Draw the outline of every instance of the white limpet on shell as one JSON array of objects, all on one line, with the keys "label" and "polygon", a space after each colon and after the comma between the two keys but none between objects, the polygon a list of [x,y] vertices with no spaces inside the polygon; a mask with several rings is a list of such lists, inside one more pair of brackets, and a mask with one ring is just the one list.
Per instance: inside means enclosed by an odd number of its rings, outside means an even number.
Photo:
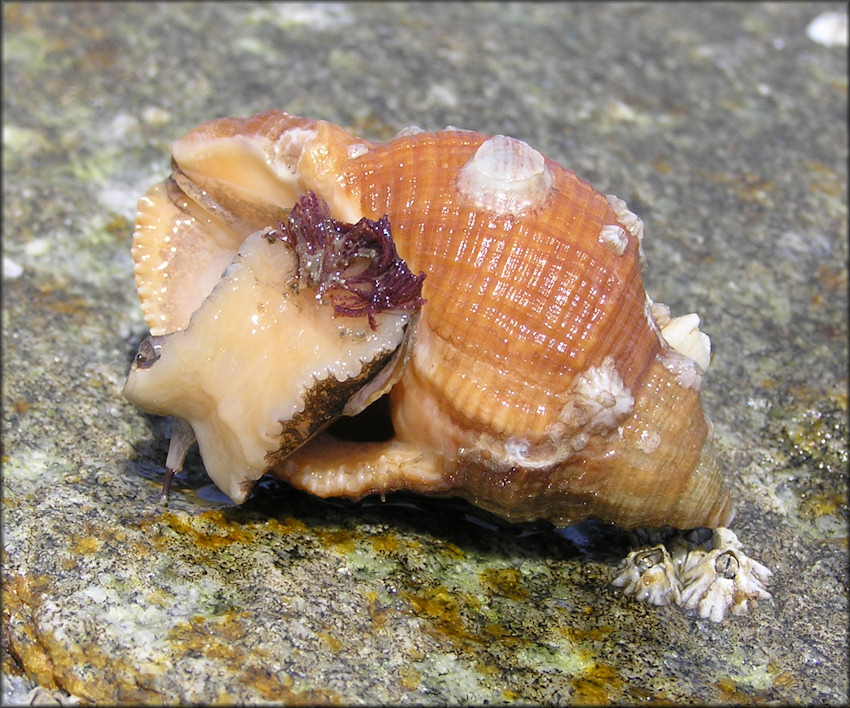
[{"label": "white limpet on shell", "polygon": [[474,155],[458,173],[456,183],[459,192],[476,206],[498,214],[520,216],[541,206],[545,201],[552,184],[552,176],[543,155],[523,141],[502,135],[496,135],[481,144]]}]

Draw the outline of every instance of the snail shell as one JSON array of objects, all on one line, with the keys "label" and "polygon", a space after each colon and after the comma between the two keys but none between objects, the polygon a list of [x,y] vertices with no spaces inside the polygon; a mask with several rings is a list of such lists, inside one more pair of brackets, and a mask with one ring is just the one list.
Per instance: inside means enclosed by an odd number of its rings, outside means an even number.
[{"label": "snail shell", "polygon": [[[225,118],[200,126],[173,144],[172,177],[141,198],[133,245],[137,284],[144,314],[154,337],[216,327],[200,314],[227,289],[220,281],[248,236],[278,223],[301,196],[311,190],[327,203],[333,218],[346,223],[388,216],[395,247],[412,272],[423,272],[421,316],[414,336],[399,334],[392,342],[406,350],[378,391],[389,390],[394,437],[387,442],[346,442],[322,432],[298,449],[269,443],[262,462],[246,473],[241,459],[201,444],[201,454],[216,483],[237,502],[245,500],[252,481],[266,470],[315,495],[357,497],[400,489],[461,497],[512,520],[548,519],[562,526],[594,516],[624,527],[668,525],[683,528],[726,525],[733,509],[711,446],[711,424],[702,411],[699,389],[711,350],[695,314],[672,318],[668,308],[648,298],[641,279],[643,224],[620,199],[599,193],[571,172],[517,139],[458,130],[430,133],[409,129],[385,144],[368,143],[331,124],[271,111],[245,119]],[[197,362],[170,377],[170,403],[151,406],[165,384],[158,381],[139,393],[134,379],[159,367],[131,371],[125,393],[138,407],[184,418],[186,403],[177,411],[172,400],[196,401],[203,362]],[[218,392],[204,414],[239,422],[269,383],[261,377],[243,376]],[[246,362],[260,355],[246,335],[241,342],[221,331]],[[253,433],[223,424],[246,447]],[[315,411],[317,421],[339,415],[339,409]]]}]

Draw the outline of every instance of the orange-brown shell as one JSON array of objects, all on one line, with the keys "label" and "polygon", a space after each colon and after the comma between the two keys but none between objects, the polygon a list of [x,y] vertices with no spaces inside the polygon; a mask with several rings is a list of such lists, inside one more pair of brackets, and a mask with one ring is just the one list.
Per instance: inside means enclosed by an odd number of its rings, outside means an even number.
[{"label": "orange-brown shell", "polygon": [[[425,271],[423,311],[412,356],[402,379],[390,393],[395,440],[346,447],[322,440],[274,463],[274,471],[297,486],[324,496],[353,496],[405,488],[427,493],[459,494],[492,511],[515,520],[546,518],[563,525],[594,516],[626,527],[668,524],[682,528],[723,525],[731,518],[731,503],[711,448],[711,425],[703,413],[699,393],[701,369],[666,343],[642,284],[640,235],[616,201],[517,140],[457,130],[432,133],[407,131],[384,145],[366,142],[331,124],[272,111],[247,119],[223,119],[197,128],[173,145],[176,184],[196,200],[174,199],[163,186],[141,207],[134,248],[138,288],[153,333],[183,328],[245,235],[274,223],[277,214],[310,188],[328,201],[336,219],[388,216],[397,250],[414,272]],[[198,204],[208,221],[218,220],[216,244],[208,249],[192,234],[180,245],[186,256],[161,268],[163,247],[145,235],[145,229],[163,231],[158,219],[181,225]],[[203,274],[196,271],[197,251],[214,264]],[[469,171],[486,151],[484,176]],[[615,247],[603,235],[615,230]]]}]

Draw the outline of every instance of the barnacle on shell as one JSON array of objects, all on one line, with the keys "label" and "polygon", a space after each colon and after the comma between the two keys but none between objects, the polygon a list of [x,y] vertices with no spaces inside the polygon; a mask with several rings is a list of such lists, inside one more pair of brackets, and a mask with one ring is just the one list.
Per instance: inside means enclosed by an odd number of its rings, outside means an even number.
[{"label": "barnacle on shell", "polygon": [[[207,471],[236,502],[244,501],[254,480],[266,471],[316,495],[357,497],[399,489],[457,495],[511,520],[547,519],[562,526],[593,516],[626,527],[671,525],[680,528],[724,525],[732,516],[731,500],[712,449],[712,425],[703,412],[699,393],[711,348],[694,314],[676,318],[646,294],[642,283],[644,224],[617,196],[605,195],[519,139],[454,129],[436,132],[407,129],[385,144],[370,143],[330,123],[270,111],[247,118],[224,118],[198,127],[172,145],[172,175],[140,199],[133,248],[137,286],[151,336],[127,380],[126,395],[145,410],[182,419],[170,462],[181,461],[194,429]],[[341,441],[323,430],[334,417],[357,410],[388,390],[393,434],[389,441]],[[313,194],[309,216],[330,245],[319,259],[310,242],[296,237],[306,218],[295,204]],[[390,241],[404,265],[386,262]],[[403,305],[383,312],[385,296]],[[356,249],[345,239],[359,233]],[[427,277],[397,278],[402,271]],[[367,289],[359,278],[375,276]]]}]

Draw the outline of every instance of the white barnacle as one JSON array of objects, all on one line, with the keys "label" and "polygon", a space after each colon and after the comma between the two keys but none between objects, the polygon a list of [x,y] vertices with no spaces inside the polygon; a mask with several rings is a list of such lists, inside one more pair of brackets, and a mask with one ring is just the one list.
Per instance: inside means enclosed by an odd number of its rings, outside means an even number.
[{"label": "white barnacle", "polygon": [[661,303],[655,303],[647,292],[645,298],[643,314],[649,326],[655,334],[660,345],[664,346],[665,341],[660,328],[670,320],[670,312],[668,307]]},{"label": "white barnacle", "polygon": [[659,303],[653,302],[649,297],[648,294],[646,298],[650,316],[656,324],[658,328],[663,328],[672,320],[670,308],[663,303]]},{"label": "white barnacle", "polygon": [[576,378],[567,393],[567,402],[560,414],[559,421],[575,435],[584,436],[591,434],[606,434],[616,428],[633,410],[634,398],[617,371],[612,357],[607,356],[598,367],[590,367]]},{"label": "white barnacle", "polygon": [[707,371],[710,361],[710,340],[708,336],[699,330],[700,318],[695,312],[670,319],[660,325],[662,334],[665,340],[674,350],[696,362],[703,371]]},{"label": "white barnacle", "polygon": [[544,156],[524,142],[504,135],[498,135],[484,141],[472,157],[459,171],[456,177],[456,186],[460,193],[476,206],[498,214],[520,216],[543,205],[552,186],[553,178]]},{"label": "white barnacle", "polygon": [[743,615],[757,607],[758,601],[772,598],[765,586],[773,574],[768,568],[744,554],[736,535],[727,528],[721,527],[714,530],[712,537],[712,548],[706,551],[703,545],[686,541],[686,534],[678,533],[663,544],[642,547],[629,553],[628,557],[618,566],[613,585],[624,588],[624,594],[655,605],[674,604],[703,618],[719,622],[730,612],[734,615]]},{"label": "white barnacle", "polygon": [[606,198],[619,223],[634,237],[638,240],[640,261],[642,268],[647,264],[643,247],[644,225],[642,219],[629,209],[625,201],[613,194],[605,194]]},{"label": "white barnacle", "polygon": [[310,128],[294,127],[282,133],[278,139],[273,145],[269,166],[282,166],[293,176],[296,172],[298,163],[305,145],[316,137],[316,131]]},{"label": "white barnacle", "polygon": [[676,377],[678,383],[684,387],[699,390],[703,375],[710,363],[711,355],[711,343],[709,337],[699,330],[700,319],[696,312],[672,318],[669,307],[664,304],[654,302],[647,294],[644,309],[645,317],[667,351],[659,358],[666,369]]},{"label": "white barnacle", "polygon": [[360,142],[354,142],[347,146],[347,154],[350,159],[354,159],[363,155],[369,152],[369,147],[366,143]]},{"label": "white barnacle", "polygon": [[654,605],[681,604],[682,585],[677,573],[676,565],[667,549],[662,543],[651,548],[632,551],[617,569],[618,574],[612,584],[623,589],[624,594]]},{"label": "white barnacle", "polygon": [[515,437],[511,437],[506,440],[504,444],[504,453],[507,460],[515,464],[523,464],[529,461],[531,450],[531,446],[528,439]]},{"label": "white barnacle", "polygon": [[658,357],[663,366],[674,376],[676,381],[680,386],[698,391],[700,389],[704,372],[700,366],[692,359],[680,353],[674,349],[669,349],[663,354],[659,354]]},{"label": "white barnacle", "polygon": [[771,595],[766,589],[766,585],[773,573],[765,566],[744,554],[736,535],[727,528],[717,528],[714,537],[714,548],[708,552],[697,550],[691,551],[686,559],[681,575],[683,608],[696,611],[700,617],[719,622],[730,612],[734,615],[743,615],[758,606],[758,600],[770,599]]},{"label": "white barnacle", "polygon": [[656,450],[660,445],[662,440],[660,435],[657,431],[644,429],[640,434],[636,445],[638,449],[647,454],[650,454]]},{"label": "white barnacle", "polygon": [[393,140],[400,138],[408,137],[423,133],[424,131],[422,128],[416,125],[411,125],[401,129],[393,136]]},{"label": "white barnacle", "polygon": [[628,244],[628,238],[624,229],[620,226],[615,224],[613,225],[609,224],[603,226],[600,232],[598,241],[618,255],[623,255]]}]

